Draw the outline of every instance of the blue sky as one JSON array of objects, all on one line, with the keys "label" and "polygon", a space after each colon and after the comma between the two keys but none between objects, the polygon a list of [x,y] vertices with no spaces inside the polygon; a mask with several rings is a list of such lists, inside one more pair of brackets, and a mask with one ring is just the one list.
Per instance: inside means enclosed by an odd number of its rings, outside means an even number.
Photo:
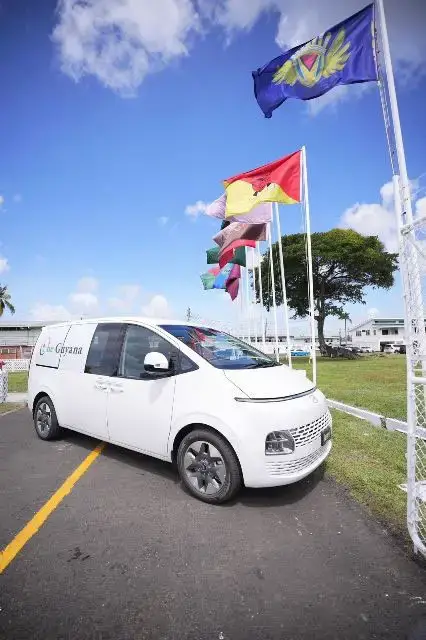
[{"label": "blue sky", "polygon": [[[387,188],[380,190],[392,178],[378,91],[374,86],[340,88],[309,104],[289,100],[266,121],[253,96],[251,71],[278,54],[280,46],[292,45],[319,33],[364,5],[357,0],[338,3],[323,0],[320,13],[314,0],[301,0],[297,11],[288,0],[224,0],[220,2],[180,0],[137,1],[91,0],[83,8],[77,0],[52,1],[5,0],[0,10],[0,70],[2,81],[0,183],[0,281],[8,285],[20,319],[58,319],[77,314],[151,313],[183,316],[188,305],[200,317],[235,322],[239,310],[220,291],[202,292],[199,274],[205,269],[205,251],[219,225],[205,216],[188,215],[185,210],[199,201],[207,203],[220,195],[222,179],[280,157],[306,144],[307,149],[313,231],[344,225],[354,226],[358,231],[376,233],[391,247],[394,240],[392,205]],[[385,1],[398,83],[398,94],[410,178],[415,179],[420,208],[426,205],[426,160],[424,155],[426,90],[424,26],[426,9],[420,0],[408,0],[404,9],[394,0]],[[355,320],[363,317],[371,307],[383,314],[399,315],[402,311],[401,293],[398,285],[392,292],[369,293],[366,306],[349,309]],[[283,232],[300,230],[301,213],[297,206],[281,208]]]}]

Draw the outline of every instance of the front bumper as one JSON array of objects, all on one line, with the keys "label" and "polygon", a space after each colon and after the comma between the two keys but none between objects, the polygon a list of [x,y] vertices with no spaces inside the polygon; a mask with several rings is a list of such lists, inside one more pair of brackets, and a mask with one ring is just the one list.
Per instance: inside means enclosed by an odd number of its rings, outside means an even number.
[{"label": "front bumper", "polygon": [[328,456],[332,447],[332,442],[330,439],[324,446],[320,446],[305,455],[301,455],[297,457],[285,455],[281,456],[264,456],[263,464],[259,464],[256,468],[251,467],[246,473],[243,471],[245,486],[253,488],[280,486],[291,484],[299,481],[311,474],[317,468],[321,465]]}]

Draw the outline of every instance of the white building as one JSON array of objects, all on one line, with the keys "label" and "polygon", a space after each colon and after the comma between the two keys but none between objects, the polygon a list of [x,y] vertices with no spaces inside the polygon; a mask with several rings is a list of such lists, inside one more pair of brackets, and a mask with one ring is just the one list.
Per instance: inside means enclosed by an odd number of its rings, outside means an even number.
[{"label": "white building", "polygon": [[359,324],[351,327],[348,332],[352,339],[352,347],[367,347],[377,351],[381,351],[385,345],[406,345],[405,338],[404,320],[401,318],[370,318]]},{"label": "white building", "polygon": [[18,359],[31,357],[32,350],[40,333],[43,326],[52,323],[46,322],[29,321],[17,322],[12,322],[0,321],[0,359]]}]

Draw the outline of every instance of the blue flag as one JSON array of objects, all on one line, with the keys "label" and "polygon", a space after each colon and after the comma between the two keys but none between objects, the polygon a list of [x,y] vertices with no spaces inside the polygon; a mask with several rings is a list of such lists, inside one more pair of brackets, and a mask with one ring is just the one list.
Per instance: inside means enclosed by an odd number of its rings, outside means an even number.
[{"label": "blue flag", "polygon": [[374,51],[374,10],[372,4],[328,30],[323,36],[319,36],[284,53],[253,73],[255,96],[260,107],[267,118],[271,117],[273,111],[289,98],[308,100],[321,96],[337,85],[353,84],[377,80],[377,74]]}]

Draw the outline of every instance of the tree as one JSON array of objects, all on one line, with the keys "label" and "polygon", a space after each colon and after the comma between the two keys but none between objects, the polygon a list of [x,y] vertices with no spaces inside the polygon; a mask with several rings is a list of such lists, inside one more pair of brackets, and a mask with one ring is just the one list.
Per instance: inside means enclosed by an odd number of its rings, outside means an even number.
[{"label": "tree", "polygon": [[[327,353],[324,335],[324,322],[329,315],[344,319],[344,305],[351,303],[365,304],[364,295],[366,287],[390,289],[394,282],[394,273],[397,268],[397,254],[387,252],[377,236],[363,236],[353,230],[333,229],[331,231],[312,234],[312,252],[315,310],[321,353]],[[309,313],[307,265],[304,234],[295,234],[282,237],[288,306],[294,311],[294,317],[306,317]],[[263,256],[262,267],[263,303],[268,310],[272,307],[272,294],[270,274],[269,252]],[[282,304],[282,294],[278,242],[273,245],[273,262],[275,274],[277,306]],[[258,285],[256,299],[260,302]]]},{"label": "tree", "polygon": [[344,338],[346,342],[348,338],[347,333],[347,322],[352,323],[350,316],[348,312],[345,312],[341,314],[340,318],[343,320],[344,320]]},{"label": "tree", "polygon": [[12,314],[16,313],[15,312],[15,308],[11,302],[11,297],[7,290],[7,286],[0,286],[0,318],[6,309]]}]

